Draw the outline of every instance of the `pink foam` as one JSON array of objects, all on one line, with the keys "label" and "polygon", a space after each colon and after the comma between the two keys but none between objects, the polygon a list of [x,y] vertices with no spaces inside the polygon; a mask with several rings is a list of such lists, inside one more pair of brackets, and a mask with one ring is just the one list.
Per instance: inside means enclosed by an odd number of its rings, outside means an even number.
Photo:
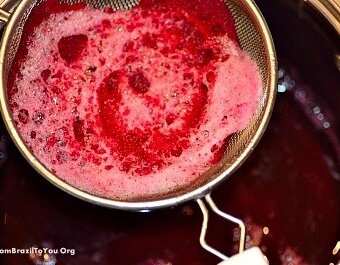
[{"label": "pink foam", "polygon": [[[226,137],[244,128],[255,114],[261,90],[261,82],[256,64],[226,36],[208,40],[221,47],[221,52],[230,57],[227,61],[216,60],[209,66],[217,77],[207,92],[207,102],[198,128],[188,130],[189,136],[185,138],[189,144],[178,157],[161,158],[166,162],[161,166],[155,166],[149,174],[136,174],[136,168],[143,166],[133,162],[129,170],[124,169],[120,155],[116,150],[113,138],[103,136],[101,124],[97,90],[109,74],[118,69],[124,69],[129,52],[123,52],[125,44],[132,40],[138,43],[142,35],[148,33],[158,34],[160,30],[149,17],[142,17],[138,8],[131,11],[121,11],[110,14],[86,8],[82,10],[55,14],[41,24],[32,35],[27,59],[21,65],[21,75],[16,80],[18,91],[10,100],[18,105],[12,112],[18,123],[18,128],[27,144],[42,163],[63,180],[83,190],[108,198],[123,199],[148,196],[177,189],[193,181],[213,165],[212,161],[214,157],[213,146],[221,148]],[[201,80],[209,84],[207,77],[201,75],[211,70],[200,70],[194,67],[190,69],[182,63],[180,58],[169,58],[160,52],[163,43],[160,39],[157,49],[141,46],[138,51],[138,60],[129,64],[128,72],[132,72],[141,67],[150,84],[148,92],[142,95],[134,92],[129,86],[127,78],[123,78],[120,85],[122,89],[121,102],[118,111],[126,129],[145,131],[156,126],[160,132],[165,134],[184,128],[186,112],[192,108],[190,103],[197,93],[196,89],[188,85],[189,81],[182,76],[190,70],[195,81]],[[88,39],[88,44],[82,53],[80,61],[70,66],[58,54],[58,43],[60,38],[84,33]],[[74,123],[77,116],[80,130],[84,130],[84,146],[76,139]],[[20,122],[19,113],[21,109],[28,110],[29,116],[27,123]],[[125,26],[133,19],[141,24],[132,30]],[[167,118],[171,114],[175,114],[176,119],[167,125]],[[47,78],[41,74],[46,68],[52,72]],[[111,26],[105,27],[107,19]],[[152,136],[150,142],[155,140]]]}]

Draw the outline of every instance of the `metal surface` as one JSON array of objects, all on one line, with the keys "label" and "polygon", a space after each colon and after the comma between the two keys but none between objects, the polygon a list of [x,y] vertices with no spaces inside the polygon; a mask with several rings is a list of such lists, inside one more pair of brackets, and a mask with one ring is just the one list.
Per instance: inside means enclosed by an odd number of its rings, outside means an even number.
[{"label": "metal surface", "polygon": [[48,170],[29,150],[22,139],[13,122],[8,104],[6,92],[6,85],[8,72],[20,41],[21,32],[30,11],[38,2],[28,0],[20,3],[12,15],[6,27],[2,41],[0,55],[1,71],[0,82],[1,88],[0,92],[1,112],[8,130],[12,138],[23,155],[36,170],[44,177],[55,185],[67,192],[77,197],[90,202],[109,207],[135,211],[148,210],[176,205],[192,199],[197,199],[209,193],[215,186],[219,184],[234,172],[245,160],[259,141],[268,123],[273,108],[276,91],[277,73],[277,65],[275,52],[271,36],[265,21],[255,4],[251,1],[246,0],[238,1],[225,1],[230,9],[235,20],[235,24],[242,48],[247,51],[256,62],[260,70],[262,78],[262,96],[257,113],[248,127],[241,132],[234,135],[231,140],[224,157],[218,165],[205,174],[193,185],[180,192],[176,191],[166,195],[139,201],[120,201],[99,197],[85,192],[73,187],[60,179]]},{"label": "metal surface", "polygon": [[114,10],[126,10],[130,9],[139,4],[140,0],[62,0],[60,1],[66,3],[70,4],[81,3],[85,3],[90,6],[96,8],[100,9],[104,9],[106,7],[110,7]]},{"label": "metal surface", "polygon": [[5,23],[8,22],[10,15],[10,13],[4,10],[0,9],[0,21],[5,22]]},{"label": "metal surface", "polygon": [[338,0],[308,0],[308,2],[318,10],[330,23],[338,33],[340,36],[340,1]]},{"label": "metal surface", "polygon": [[[239,253],[243,253],[244,252],[246,232],[246,228],[244,222],[241,220],[223,212],[217,208],[210,195],[211,194],[209,194],[205,196],[205,199],[210,208],[218,215],[223,218],[233,223],[238,225],[240,229],[239,250],[238,249]],[[204,199],[198,199],[197,202],[198,203],[203,215],[203,220],[200,237],[200,243],[203,248],[212,254],[218,257],[223,260],[227,260],[228,258],[227,256],[212,247],[208,244],[206,242],[206,235],[208,226],[209,214],[208,210],[203,200]]]}]

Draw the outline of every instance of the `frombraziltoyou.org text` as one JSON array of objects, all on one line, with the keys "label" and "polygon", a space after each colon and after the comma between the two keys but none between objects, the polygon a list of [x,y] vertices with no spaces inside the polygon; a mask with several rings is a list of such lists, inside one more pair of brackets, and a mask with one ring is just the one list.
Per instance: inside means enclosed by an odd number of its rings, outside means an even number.
[{"label": "frombraziltoyou.org text", "polygon": [[0,249],[0,255],[5,254],[35,254],[39,255],[46,254],[56,254],[71,255],[71,256],[75,255],[76,252],[75,249],[65,248],[64,247],[60,248],[45,248],[32,247],[28,248],[10,248]]}]

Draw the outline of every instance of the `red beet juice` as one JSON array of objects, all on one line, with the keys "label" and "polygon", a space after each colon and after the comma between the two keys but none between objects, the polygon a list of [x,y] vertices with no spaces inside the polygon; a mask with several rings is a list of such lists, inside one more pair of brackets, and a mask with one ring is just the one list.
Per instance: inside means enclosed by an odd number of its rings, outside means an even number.
[{"label": "red beet juice", "polygon": [[11,68],[8,89],[10,106],[17,128],[34,155],[54,174],[79,189],[104,197],[122,200],[144,198],[177,190],[197,180],[200,175],[218,163],[224,153],[228,136],[245,128],[255,114],[261,92],[261,81],[258,68],[248,55],[240,49],[236,35],[232,18],[226,5],[221,0],[199,1],[142,0],[138,7],[128,11],[99,10],[77,4],[70,6],[54,0],[47,0],[34,8],[26,24],[19,48]]}]

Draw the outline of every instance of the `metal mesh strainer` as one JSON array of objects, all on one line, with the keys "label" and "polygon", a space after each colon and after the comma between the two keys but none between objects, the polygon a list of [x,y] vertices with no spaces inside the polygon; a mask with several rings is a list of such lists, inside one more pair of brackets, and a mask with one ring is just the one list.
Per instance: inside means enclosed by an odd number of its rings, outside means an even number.
[{"label": "metal mesh strainer", "polygon": [[[178,204],[188,200],[195,199],[202,203],[201,198],[210,193],[211,189],[231,175],[242,163],[254,148],[261,137],[269,120],[274,101],[276,88],[276,58],[271,36],[263,18],[252,0],[223,0],[231,11],[235,24],[237,33],[241,46],[256,62],[260,70],[262,81],[262,95],[257,112],[251,123],[243,131],[233,135],[223,159],[219,164],[201,176],[195,183],[191,183],[187,186],[167,194],[155,194],[155,196],[134,201],[119,201],[98,197],[71,186],[60,179],[42,165],[26,146],[15,126],[9,109],[6,88],[8,74],[17,50],[24,25],[32,9],[42,1],[40,0],[22,0],[12,14],[0,9],[0,20],[7,23],[1,43],[0,60],[1,73],[0,78],[0,95],[1,111],[7,127],[15,143],[26,158],[38,172],[51,182],[65,191],[84,200],[109,207],[123,209],[144,211]],[[79,2],[84,2],[90,5],[101,9],[108,5],[115,9],[130,9],[137,5],[140,1],[126,0],[63,0],[71,4]],[[0,7],[10,6],[11,0],[5,0]]]},{"label": "metal mesh strainer", "polygon": [[[25,0],[20,3],[13,14],[10,17],[2,40],[1,53],[1,103],[2,113],[11,134],[20,149],[31,164],[44,176],[58,186],[72,194],[87,200],[113,207],[127,207],[130,209],[144,209],[156,208],[168,205],[172,205],[189,199],[196,198],[205,193],[227,176],[229,176],[245,159],[258,141],[264,130],[269,118],[274,100],[276,77],[276,60],[271,37],[267,27],[261,15],[251,0],[224,0],[231,11],[234,19],[239,40],[242,47],[256,62],[260,70],[262,81],[262,97],[256,114],[249,126],[241,132],[233,135],[224,157],[219,164],[207,172],[197,181],[179,190],[166,194],[157,194],[151,198],[143,198],[143,203],[141,200],[130,202],[120,202],[97,197],[80,191],[70,186],[59,179],[46,169],[34,156],[27,148],[22,140],[13,123],[7,102],[6,85],[9,71],[14,57],[18,48],[23,27],[31,11],[42,0]],[[122,1],[104,0],[100,1],[80,0],[64,0],[72,3],[84,1],[101,9],[108,4],[115,9],[129,9],[138,4],[138,1]],[[4,11],[0,14],[5,21],[9,13]]]},{"label": "metal mesh strainer", "polygon": [[66,3],[70,4],[81,3],[85,3],[90,6],[96,8],[100,9],[104,9],[106,7],[110,7],[114,10],[127,10],[132,8],[138,5],[140,1],[141,0],[101,0],[97,1],[93,0],[62,0],[60,1]]}]

